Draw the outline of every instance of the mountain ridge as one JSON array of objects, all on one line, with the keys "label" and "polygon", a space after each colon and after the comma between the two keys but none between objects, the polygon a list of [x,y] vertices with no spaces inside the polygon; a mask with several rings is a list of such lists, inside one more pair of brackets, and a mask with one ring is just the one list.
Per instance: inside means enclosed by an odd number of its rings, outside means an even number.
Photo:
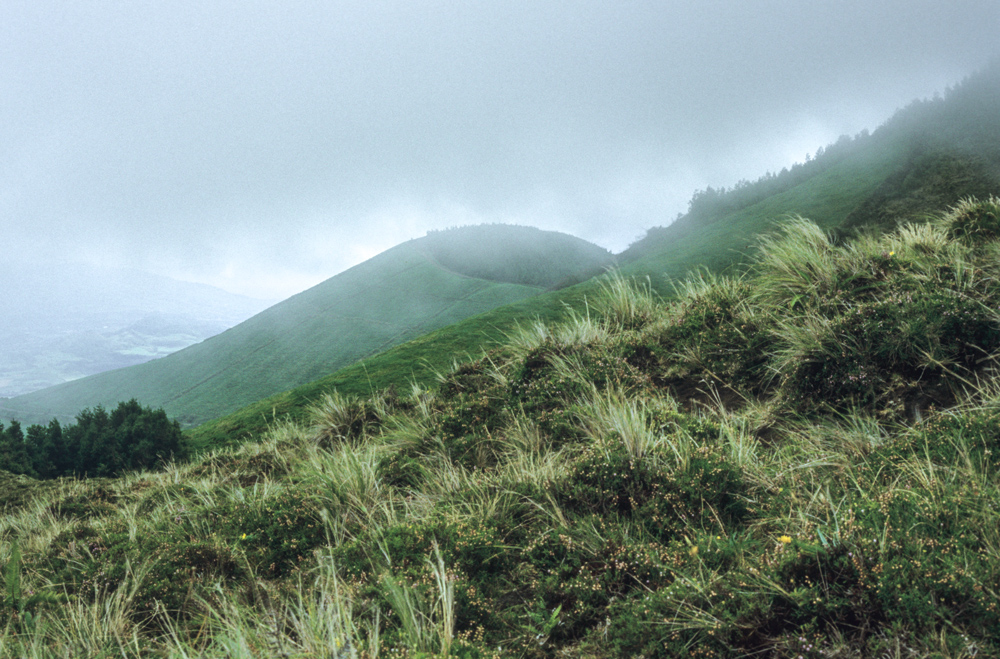
[{"label": "mountain ridge", "polygon": [[[526,227],[484,228],[469,227],[407,241],[260,312],[245,322],[163,359],[61,385],[8,400],[0,413],[34,423],[52,417],[68,420],[81,409],[98,405],[107,407],[136,396],[145,405],[161,406],[187,426],[199,423],[298,384],[309,381],[410,338],[468,316],[540,293],[584,268],[588,271],[611,264],[610,252],[569,235]],[[452,273],[433,264],[426,255],[461,251],[459,243],[479,234],[493,255],[481,253],[479,261],[497,280]],[[523,244],[534,244],[539,251],[534,258],[522,260],[520,248]],[[515,241],[484,240],[499,233],[519,238]]]},{"label": "mountain ridge", "polygon": [[[748,254],[760,237],[769,235],[789,214],[809,217],[825,230],[842,236],[857,233],[863,226],[874,232],[892,230],[899,219],[925,221],[965,197],[1000,190],[1000,65],[999,61],[951,89],[943,98],[914,102],[898,111],[873,133],[864,132],[823,149],[823,155],[786,173],[787,186],[772,175],[735,191],[693,196],[690,212],[666,227],[654,227],[616,258],[622,275],[645,281],[663,296],[672,296],[675,283],[694,271],[735,272],[746,266]],[[332,389],[363,397],[383,388],[405,389],[410,381],[432,387],[438,372],[452,365],[440,353],[474,356],[502,342],[507,335],[536,320],[559,323],[568,313],[591,314],[588,300],[601,292],[593,280],[585,282],[468,319],[366,360],[363,368],[354,364],[315,381],[275,395],[189,432],[198,447],[232,443],[265,430],[269,422],[286,417],[300,421],[311,404]],[[752,186],[777,187],[773,194],[756,196]],[[915,162],[934,165],[920,176],[913,177]],[[973,176],[954,178],[956,169],[976,172]],[[935,140],[927,140],[926,131],[935,131]],[[941,177],[947,184],[936,185],[935,176]]]}]

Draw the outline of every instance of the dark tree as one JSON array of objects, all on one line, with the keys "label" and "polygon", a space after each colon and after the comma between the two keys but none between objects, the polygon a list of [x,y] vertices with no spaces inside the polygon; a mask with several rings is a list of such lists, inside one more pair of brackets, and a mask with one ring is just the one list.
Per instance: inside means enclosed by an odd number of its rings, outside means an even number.
[{"label": "dark tree", "polygon": [[29,452],[21,426],[17,421],[11,421],[10,426],[5,429],[0,423],[0,469],[18,474],[35,475],[32,458]]},{"label": "dark tree", "polygon": [[162,409],[155,410],[141,406],[135,399],[119,404],[110,414],[101,406],[81,411],[76,418],[76,423],[63,428],[55,418],[47,426],[33,425],[29,427],[26,438],[16,420],[6,430],[0,423],[0,469],[45,478],[73,475],[86,476],[116,476],[125,471],[154,468],[168,460],[187,458],[188,452],[179,424],[170,420]]}]

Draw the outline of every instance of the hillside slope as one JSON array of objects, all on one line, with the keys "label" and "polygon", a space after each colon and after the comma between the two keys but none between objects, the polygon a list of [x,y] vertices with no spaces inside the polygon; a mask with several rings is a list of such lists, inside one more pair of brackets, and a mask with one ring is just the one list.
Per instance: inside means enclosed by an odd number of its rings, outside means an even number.
[{"label": "hillside slope", "polygon": [[[1000,65],[975,75],[940,99],[915,103],[903,109],[873,133],[840,140],[810,162],[731,190],[695,193],[689,213],[667,227],[651,228],[646,236],[617,257],[621,273],[646,280],[662,295],[672,295],[672,283],[701,268],[719,272],[741,266],[759,239],[792,214],[808,217],[824,229],[848,236],[864,228],[880,231],[891,229],[901,220],[923,221],[967,196],[983,197],[1000,192]],[[275,395],[191,431],[193,442],[200,447],[234,443],[265,430],[268,424],[285,417],[304,419],[309,405],[331,389],[362,396],[390,386],[403,391],[413,382],[429,385],[456,360],[468,359],[503,342],[508,335],[537,318],[549,322],[565,318],[570,309],[587,315],[587,300],[601,294],[598,282],[590,281],[496,309],[441,329],[292,390]]]},{"label": "hillside slope", "polygon": [[846,136],[818,151],[816,156],[776,175],[770,173],[753,182],[743,181],[729,189],[695,191],[687,214],[667,226],[649,228],[647,235],[618,256],[626,271],[652,274],[655,285],[700,267],[716,270],[745,259],[756,236],[765,233],[778,222],[792,215],[806,216],[825,229],[845,235],[864,230],[890,231],[900,222],[922,220],[968,196],[983,198],[1000,190],[1000,61],[933,99],[912,102],[871,133]]},{"label": "hillside slope", "polygon": [[[268,309],[224,333],[162,359],[60,385],[8,400],[0,414],[29,422],[72,418],[79,410],[100,404],[109,407],[134,397],[147,406],[162,407],[185,426],[203,422],[273,394],[313,380],[367,356],[465,318],[534,295],[580,273],[589,273],[609,265],[611,257],[607,251],[572,236],[529,228],[485,226],[453,230],[404,243]],[[477,270],[463,271],[465,264],[450,256],[475,243],[490,245],[478,253]],[[522,245],[532,244],[531,259],[524,259]]]},{"label": "hillside slope", "polygon": [[761,243],[739,276],[699,276],[680,283],[677,298],[664,304],[646,288],[612,276],[592,303],[603,316],[525,328],[483,357],[443,372],[438,387],[361,397],[326,394],[301,423],[278,422],[254,441],[123,478],[37,481],[0,472],[0,522],[7,530],[8,599],[0,605],[0,657],[89,656],[226,658],[236,656],[538,658],[999,657],[1000,475],[996,460],[1000,414],[1000,198],[962,203],[937,220],[837,244],[824,229],[805,219],[789,220]]}]

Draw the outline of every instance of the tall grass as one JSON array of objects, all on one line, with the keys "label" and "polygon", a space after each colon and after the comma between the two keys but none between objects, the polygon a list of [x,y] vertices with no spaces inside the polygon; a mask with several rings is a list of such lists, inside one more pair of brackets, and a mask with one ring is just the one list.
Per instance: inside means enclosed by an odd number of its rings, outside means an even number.
[{"label": "tall grass", "polygon": [[410,650],[417,653],[424,653],[448,658],[455,634],[455,598],[454,581],[446,568],[439,548],[435,543],[433,556],[427,558],[427,567],[433,578],[433,588],[427,589],[418,587],[387,573],[382,576],[382,583],[393,610],[403,629],[403,636]]},{"label": "tall grass", "polygon": [[754,263],[757,295],[773,305],[782,306],[791,311],[809,306],[823,297],[823,293],[832,289],[836,279],[836,251],[829,235],[812,221],[796,216],[786,221],[776,235],[764,235],[760,240],[759,250]]},{"label": "tall grass", "polygon": [[621,445],[633,460],[640,461],[656,453],[659,448],[666,447],[681,465],[685,465],[690,455],[691,443],[683,434],[671,433],[672,428],[667,420],[670,413],[676,410],[676,403],[668,399],[634,398],[621,391],[611,390],[602,393],[594,388],[589,398],[581,403],[578,414],[585,430],[596,446],[606,451],[615,445]]},{"label": "tall grass", "polygon": [[636,281],[625,276],[619,270],[613,270],[598,280],[600,296],[595,302],[595,309],[612,329],[619,332],[638,329],[652,321],[662,305],[648,278],[642,281]]}]

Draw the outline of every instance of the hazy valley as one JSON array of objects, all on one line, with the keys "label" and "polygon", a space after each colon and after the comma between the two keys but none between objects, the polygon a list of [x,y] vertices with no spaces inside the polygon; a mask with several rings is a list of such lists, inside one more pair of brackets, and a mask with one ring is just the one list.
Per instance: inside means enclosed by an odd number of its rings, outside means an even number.
[{"label": "hazy valley", "polygon": [[238,296],[207,286],[186,283],[137,271],[107,269],[67,263],[57,267],[9,261],[0,266],[5,312],[0,320],[0,398],[8,398],[108,370],[129,366],[161,357],[213,336],[265,309],[271,302]]}]

